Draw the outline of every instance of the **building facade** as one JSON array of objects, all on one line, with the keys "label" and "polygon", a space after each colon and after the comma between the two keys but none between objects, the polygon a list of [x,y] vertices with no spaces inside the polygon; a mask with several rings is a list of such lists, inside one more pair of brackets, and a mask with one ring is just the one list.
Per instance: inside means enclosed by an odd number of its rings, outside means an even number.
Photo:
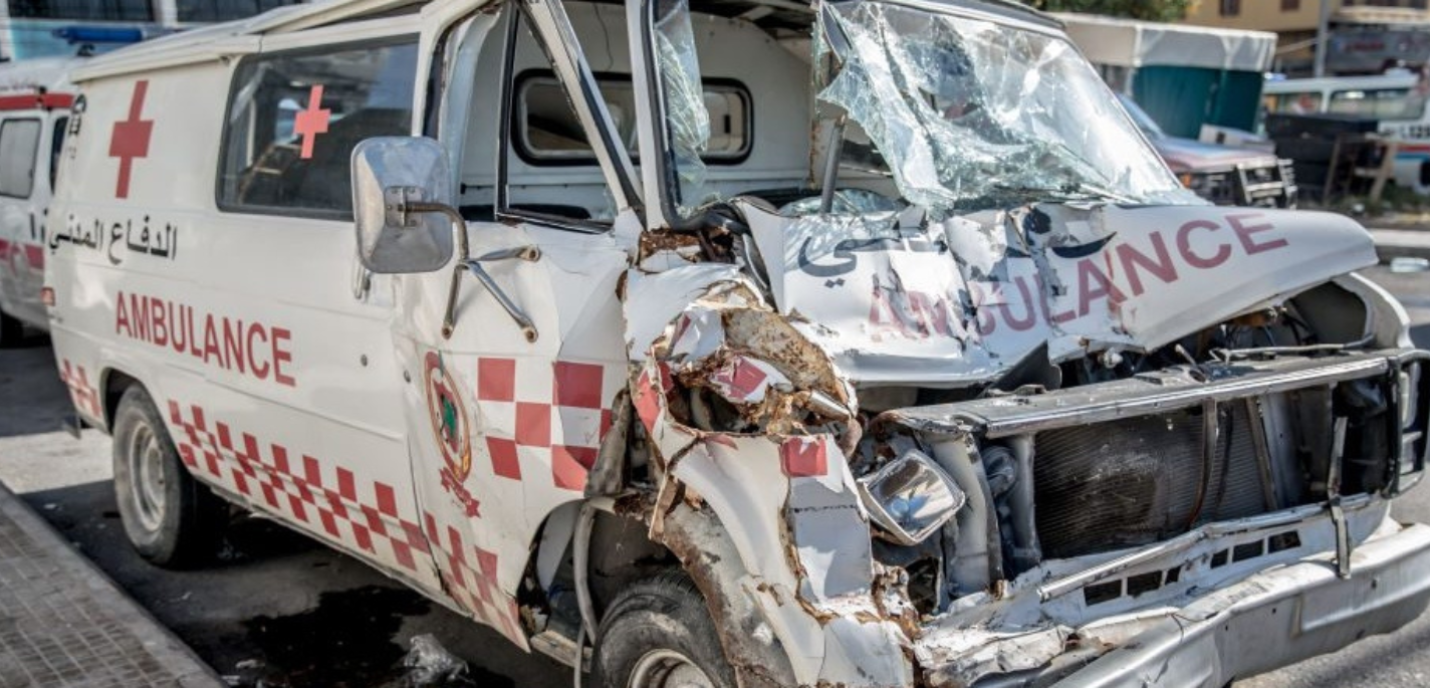
[{"label": "building facade", "polygon": [[255,15],[276,7],[298,3],[304,0],[0,0],[0,61],[12,61],[100,52],[128,43],[200,24],[231,20]]},{"label": "building facade", "polygon": [[1364,74],[1381,72],[1392,63],[1403,60],[1416,67],[1430,59],[1430,0],[1203,0],[1188,11],[1187,22],[1198,25],[1272,31],[1280,36],[1275,70],[1297,76],[1307,74],[1312,69],[1318,24],[1323,2],[1330,2],[1331,39],[1327,57],[1327,71],[1332,74]]}]

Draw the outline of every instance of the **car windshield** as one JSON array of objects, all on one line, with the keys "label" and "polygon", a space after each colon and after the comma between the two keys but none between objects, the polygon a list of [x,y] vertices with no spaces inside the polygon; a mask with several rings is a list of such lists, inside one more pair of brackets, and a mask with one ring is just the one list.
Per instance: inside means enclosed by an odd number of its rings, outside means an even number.
[{"label": "car windshield", "polygon": [[857,136],[867,137],[870,160],[892,175],[904,200],[935,210],[996,206],[1023,199],[1100,198],[1133,203],[1199,203],[1177,181],[1144,140],[1090,64],[1065,39],[1050,33],[961,16],[934,14],[885,2],[826,3],[820,19],[823,48],[836,58],[819,85],[818,101],[840,108],[858,129],[845,146],[858,154]]},{"label": "car windshield", "polygon": [[[796,159],[772,160],[769,146],[752,151],[751,165],[716,169],[706,166],[721,140],[730,137],[730,108],[712,108],[705,65],[717,76],[730,69],[729,49],[713,40],[714,32],[739,33],[708,11],[691,14],[689,0],[653,0],[652,46],[663,108],[667,190],[676,214],[689,219],[711,204],[739,195],[761,195],[771,178],[788,179],[794,165],[808,165],[798,177],[813,181],[813,192],[781,210],[795,216],[819,211],[822,186],[835,185],[833,213],[865,213],[919,205],[932,217],[1038,202],[1097,200],[1134,204],[1199,204],[1204,202],[1180,185],[1095,70],[1059,31],[1010,19],[997,21],[906,6],[899,0],[850,0],[817,4],[815,14],[782,14],[764,30],[789,51],[806,51],[812,92],[803,97],[781,92],[748,105],[765,118],[764,131],[795,129],[769,117],[796,117],[815,150]],[[839,151],[839,163],[830,174],[824,162],[829,150]],[[764,175],[739,176],[758,161]],[[713,11],[721,6],[702,2],[701,9]]]},{"label": "car windshield", "polygon": [[1138,128],[1150,139],[1154,140],[1167,137],[1165,133],[1157,123],[1131,98],[1123,94],[1118,94],[1117,98]]}]

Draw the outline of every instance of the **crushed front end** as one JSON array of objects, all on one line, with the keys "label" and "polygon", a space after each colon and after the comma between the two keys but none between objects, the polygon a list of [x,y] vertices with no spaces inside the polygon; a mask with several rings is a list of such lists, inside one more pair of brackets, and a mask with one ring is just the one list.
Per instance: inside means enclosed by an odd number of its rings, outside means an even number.
[{"label": "crushed front end", "polygon": [[[1423,469],[1425,415],[1419,371],[1426,352],[1394,349],[1314,357],[1293,355],[1175,367],[1067,390],[1006,396],[887,412],[875,431],[916,457],[928,456],[987,498],[984,516],[961,513],[941,535],[953,541],[910,563],[908,549],[886,546],[888,561],[924,572],[918,596],[931,614],[912,646],[930,685],[1067,685],[1221,685],[1402,626],[1423,611],[1430,588],[1421,568],[1430,562],[1430,527],[1399,525],[1388,518],[1390,500]],[[966,548],[980,553],[976,562],[958,563]]]},{"label": "crushed front end", "polygon": [[[985,384],[961,387],[885,384],[856,389],[836,362],[821,325],[775,312],[736,267],[706,264],[634,277],[626,298],[632,323],[651,322],[676,309],[636,370],[632,398],[658,487],[650,520],[654,539],[679,540],[686,567],[713,566],[703,541],[666,532],[687,513],[711,513],[739,573],[724,594],[749,598],[752,638],[764,633],[789,655],[797,685],[930,686],[1035,685],[1221,685],[1397,628],[1420,614],[1430,596],[1430,528],[1391,521],[1389,503],[1421,477],[1426,450],[1425,360],[1430,354],[1404,346],[1402,314],[1369,281],[1340,276],[1268,307],[1200,330],[1149,352],[1107,351],[1053,363],[1042,346]],[[1323,316],[1334,306],[1339,327],[1360,323],[1337,337]],[[876,371],[882,359],[866,349],[859,361]]]},{"label": "crushed front end", "polygon": [[[646,234],[623,287],[637,466],[649,475],[645,519],[651,539],[671,549],[704,592],[741,686],[1219,686],[1407,623],[1430,601],[1430,528],[1391,521],[1389,503],[1421,477],[1427,446],[1426,357],[1409,344],[1404,310],[1380,288],[1354,273],[1377,260],[1368,233],[1337,215],[1209,206],[1180,186],[1055,24],[1005,2],[855,1],[817,4],[813,32],[819,179],[802,198],[777,205],[774,192],[721,196],[700,165],[699,99],[665,96],[671,137],[670,177],[689,203],[667,208],[686,228]],[[668,92],[700,75],[693,42],[674,1],[652,30]]]}]

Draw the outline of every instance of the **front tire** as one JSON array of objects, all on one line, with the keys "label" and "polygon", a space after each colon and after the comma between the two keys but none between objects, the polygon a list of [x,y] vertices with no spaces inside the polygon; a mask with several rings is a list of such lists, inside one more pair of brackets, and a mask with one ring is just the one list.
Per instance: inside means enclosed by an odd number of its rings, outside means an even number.
[{"label": "front tire", "polygon": [[116,412],[113,427],[113,459],[115,495],[125,533],[135,549],[143,558],[156,565],[169,568],[180,568],[201,562],[214,552],[225,510],[222,501],[205,486],[195,480],[183,465],[160,415],[147,391],[136,384],[125,391]]},{"label": "front tire", "polygon": [[688,579],[677,574],[667,574],[635,583],[617,595],[601,622],[598,643],[592,665],[592,684],[598,688],[736,688],[733,671],[723,655],[721,643],[703,598]]}]

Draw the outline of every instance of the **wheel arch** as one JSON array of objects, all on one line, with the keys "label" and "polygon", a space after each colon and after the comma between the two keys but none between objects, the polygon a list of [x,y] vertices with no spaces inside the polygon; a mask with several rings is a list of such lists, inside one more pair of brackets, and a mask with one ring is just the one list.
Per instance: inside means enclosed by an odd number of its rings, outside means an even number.
[{"label": "wheel arch", "polygon": [[744,585],[747,576],[744,563],[718,515],[707,509],[693,509],[681,504],[665,516],[659,539],[651,538],[649,515],[622,508],[626,500],[618,500],[612,510],[590,509],[596,514],[588,532],[576,526],[572,547],[580,547],[579,540],[585,536],[589,552],[584,579],[591,592],[595,625],[600,624],[616,592],[631,580],[675,572],[690,580],[699,592],[718,633],[725,658],[733,668],[740,688],[774,688],[798,684],[785,650]]},{"label": "wheel arch", "polygon": [[[124,394],[129,388],[137,385],[147,391],[153,396],[153,391],[146,386],[135,376],[118,367],[108,366],[102,370],[100,380],[100,391],[102,403],[104,430],[108,432],[112,431],[116,413]],[[160,409],[161,415],[164,410]]]}]

